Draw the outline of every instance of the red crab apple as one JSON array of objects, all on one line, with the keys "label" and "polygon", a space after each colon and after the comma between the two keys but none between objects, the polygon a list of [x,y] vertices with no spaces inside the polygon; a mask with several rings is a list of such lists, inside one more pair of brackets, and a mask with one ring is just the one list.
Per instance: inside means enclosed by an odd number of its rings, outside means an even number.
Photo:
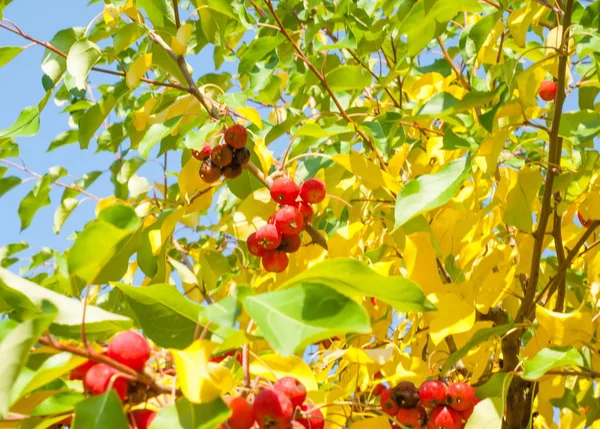
[{"label": "red crab apple", "polygon": [[326,194],[326,188],[324,183],[320,179],[311,178],[302,183],[300,190],[300,195],[303,200],[308,203],[313,204],[319,203],[325,198]]},{"label": "red crab apple", "polygon": [[222,425],[220,428],[235,429],[249,429],[254,425],[255,419],[253,408],[244,397],[238,397],[224,396],[224,400],[230,409],[232,413],[230,417],[227,421],[227,426]]},{"label": "red crab apple", "polygon": [[303,229],[304,225],[303,217],[299,209],[293,206],[289,205],[285,206],[278,210],[275,216],[275,225],[282,234],[291,235],[297,234]]},{"label": "red crab apple", "polygon": [[239,124],[235,124],[228,128],[227,128],[224,134],[224,139],[227,144],[232,147],[236,149],[240,149],[247,145],[247,141],[248,133],[245,127]]},{"label": "red crab apple", "polygon": [[266,251],[259,243],[257,238],[256,233],[252,233],[247,239],[247,243],[248,251],[253,255],[258,257],[262,257]]},{"label": "red crab apple", "polygon": [[380,383],[373,388],[372,395],[375,396],[381,396],[385,390],[387,390],[386,386],[384,384]]},{"label": "red crab apple", "polygon": [[214,164],[220,167],[224,167],[228,165],[232,162],[233,158],[233,152],[230,146],[226,144],[221,143],[213,148],[211,155],[211,159]]},{"label": "red crab apple", "polygon": [[458,411],[463,411],[473,406],[475,399],[475,392],[472,386],[465,382],[457,382],[449,385],[447,389],[447,402],[449,406]]},{"label": "red crab apple", "polygon": [[299,201],[296,205],[298,209],[302,215],[303,219],[305,225],[312,223],[313,213],[312,207],[309,204],[304,201]]},{"label": "red crab apple", "polygon": [[268,429],[288,429],[293,417],[294,409],[292,403],[286,395],[278,390],[270,389],[265,389],[258,393],[254,399],[253,408],[256,421],[261,428]]},{"label": "red crab apple", "polygon": [[391,396],[393,401],[401,408],[413,408],[417,406],[419,402],[419,397],[418,390],[412,382],[408,381],[404,381],[399,383],[394,387],[392,388],[392,392]]},{"label": "red crab apple", "polygon": [[198,160],[202,161],[206,159],[211,155],[212,149],[210,145],[206,144],[205,144],[201,150],[197,150],[193,149],[192,152],[193,157],[197,159]]},{"label": "red crab apple", "polygon": [[382,394],[380,398],[380,402],[382,410],[388,415],[393,416],[397,414],[400,408],[392,399],[392,389],[386,389]]},{"label": "red crab apple", "polygon": [[541,99],[548,102],[554,100],[556,96],[557,92],[557,85],[554,81],[548,80],[541,83],[539,89],[539,95]]},{"label": "red crab apple", "polygon": [[283,251],[287,253],[294,253],[298,251],[301,246],[301,240],[300,236],[296,234],[292,235],[287,235],[283,234],[281,243],[278,249]]},{"label": "red crab apple", "polygon": [[70,380],[83,380],[84,377],[87,371],[98,362],[91,360],[87,360],[87,361],[77,367],[71,371],[70,376]]},{"label": "red crab apple", "polygon": [[85,388],[94,395],[99,395],[106,392],[110,384],[111,379],[115,378],[111,388],[115,391],[122,401],[127,397],[127,383],[125,379],[119,376],[119,372],[114,368],[106,364],[98,363],[90,368],[86,373],[83,382]]},{"label": "red crab apple", "polygon": [[271,251],[266,251],[262,259],[262,264],[266,271],[276,273],[280,273],[284,271],[287,267],[289,263],[289,259],[286,253],[282,251],[276,250]]},{"label": "red crab apple", "polygon": [[259,245],[260,246],[267,250],[275,250],[281,243],[281,235],[279,231],[275,225],[266,224],[259,228],[256,232],[256,239]]},{"label": "red crab apple", "polygon": [[325,424],[324,416],[319,408],[313,408],[310,410],[308,410],[308,406],[305,404],[301,406],[301,409],[304,413],[304,417],[296,418],[297,421],[306,429],[323,429]]},{"label": "red crab apple", "polygon": [[220,178],[221,174],[221,168],[215,164],[209,159],[205,159],[202,164],[199,171],[200,178],[207,183],[214,183]]},{"label": "red crab apple", "polygon": [[429,415],[429,419],[427,425],[427,429],[460,429],[462,426],[462,418],[458,412],[449,407],[443,406],[437,406]]},{"label": "red crab apple", "polygon": [[144,367],[150,356],[151,349],[145,338],[139,334],[133,331],[125,331],[117,334],[112,340],[109,345],[107,355],[111,358],[137,371],[143,371]]},{"label": "red crab apple", "polygon": [[421,384],[418,390],[419,397],[422,405],[428,408],[433,408],[440,404],[444,403],[446,399],[446,387],[444,383],[438,380],[427,380]]},{"label": "red crab apple", "polygon": [[273,388],[285,394],[291,401],[294,408],[299,407],[303,404],[306,398],[307,394],[305,386],[298,380],[296,378],[287,376],[282,378],[278,380],[274,383]]},{"label": "red crab apple", "polygon": [[150,425],[156,416],[156,412],[148,409],[137,409],[130,413],[130,422],[133,421],[134,425],[129,427],[139,429],[148,429]]},{"label": "red crab apple", "polygon": [[300,189],[296,183],[290,178],[283,177],[275,180],[272,185],[270,191],[271,196],[274,201],[280,204],[285,205],[289,205],[294,204],[300,192]]},{"label": "red crab apple", "polygon": [[426,423],[427,419],[427,413],[423,407],[419,406],[414,408],[401,408],[396,415],[396,420],[404,426],[404,427],[414,429],[422,429]]}]

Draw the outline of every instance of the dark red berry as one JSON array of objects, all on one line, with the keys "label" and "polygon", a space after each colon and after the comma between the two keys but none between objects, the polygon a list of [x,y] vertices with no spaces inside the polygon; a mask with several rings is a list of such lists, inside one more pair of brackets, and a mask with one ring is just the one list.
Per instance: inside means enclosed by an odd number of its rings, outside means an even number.
[{"label": "dark red berry", "polygon": [[304,223],[302,214],[300,212],[296,207],[290,205],[288,206],[284,206],[280,209],[278,211],[275,216],[275,225],[279,231],[283,234],[290,235],[298,234],[304,227]]},{"label": "dark red berry", "polygon": [[238,163],[236,161],[232,161],[231,164],[230,164],[222,169],[222,173],[225,178],[232,179],[239,177],[242,174],[243,170],[242,166]]},{"label": "dark red berry", "polygon": [[267,250],[274,250],[278,248],[281,243],[281,234],[277,228],[273,225],[268,224],[259,228],[256,233],[256,238],[260,246]]},{"label": "dark red berry", "polygon": [[212,159],[205,159],[201,165],[199,173],[202,180],[207,183],[213,183],[220,179],[221,173],[221,169],[210,160]]},{"label": "dark red berry", "polygon": [[316,408],[309,410],[307,405],[300,406],[304,416],[296,419],[304,428],[309,429],[323,429],[325,424],[324,416],[320,410]]},{"label": "dark red berry", "polygon": [[417,406],[419,402],[419,396],[417,387],[411,382],[407,381],[401,382],[392,389],[392,398],[395,403],[401,408],[413,408]]},{"label": "dark red berry", "polygon": [[296,206],[302,215],[305,226],[306,225],[310,224],[312,221],[313,216],[313,212],[312,208],[309,204],[304,201],[299,201]]},{"label": "dark red berry", "polygon": [[292,179],[283,177],[275,180],[272,185],[270,191],[272,199],[278,203],[284,205],[289,205],[294,204],[300,192],[300,189],[296,183]]},{"label": "dark red berry", "polygon": [[427,425],[427,429],[460,429],[462,425],[462,419],[459,413],[451,408],[444,406],[439,406],[430,412]]},{"label": "dark red berry", "polygon": [[288,267],[289,261],[287,254],[285,252],[277,250],[272,250],[265,253],[262,259],[262,264],[266,271],[271,272],[278,273],[282,272]]},{"label": "dark red berry", "polygon": [[461,411],[465,410],[473,406],[475,398],[475,392],[472,386],[465,382],[457,382],[449,385],[447,389],[447,402],[454,410]]},{"label": "dark red berry", "polygon": [[326,188],[324,183],[318,179],[312,178],[302,183],[300,190],[300,195],[303,200],[308,203],[313,204],[320,203],[325,198],[326,194]]},{"label": "dark red berry", "polygon": [[224,134],[224,139],[227,144],[232,147],[238,149],[243,148],[247,143],[248,133],[245,127],[239,124],[235,124],[227,129]]},{"label": "dark red berry", "polygon": [[210,157],[212,151],[212,147],[207,144],[205,144],[203,148],[199,151],[194,149],[192,149],[192,156],[198,160],[202,161]]},{"label": "dark red berry", "polygon": [[286,395],[291,401],[293,406],[297,407],[301,406],[304,402],[306,398],[307,394],[305,386],[298,380],[296,378],[287,376],[280,379],[273,385],[273,389],[280,391]]},{"label": "dark red berry", "polygon": [[247,164],[250,160],[251,155],[250,150],[246,147],[244,147],[240,149],[235,149],[233,152],[234,156],[234,160],[238,162],[241,165]]},{"label": "dark red berry", "polygon": [[300,236],[296,234],[294,235],[287,235],[283,234],[281,243],[278,249],[287,253],[294,253],[300,249],[301,245],[301,241]]},{"label": "dark red berry", "polygon": [[381,396],[386,389],[387,389],[385,385],[381,383],[379,383],[373,388],[372,395],[375,396]]},{"label": "dark red berry", "polygon": [[382,394],[380,398],[380,402],[382,411],[391,416],[393,416],[397,414],[400,408],[392,399],[392,389],[386,389]]},{"label": "dark red berry", "polygon": [[233,158],[233,153],[231,147],[225,144],[220,144],[214,147],[211,153],[211,159],[214,164],[220,167],[224,167],[228,165],[232,162]]},{"label": "dark red berry", "polygon": [[258,393],[254,399],[253,408],[256,421],[261,428],[276,429],[288,429],[293,417],[294,408],[291,402],[287,396],[281,392],[273,389],[265,389]]},{"label": "dark red berry", "polygon": [[404,427],[414,429],[423,429],[426,423],[427,419],[427,413],[423,407],[419,406],[415,408],[401,408],[396,415],[396,420],[404,426]]},{"label": "dark red berry", "polygon": [[253,255],[258,257],[262,257],[266,251],[266,249],[261,246],[258,241],[258,239],[256,233],[251,233],[247,240],[247,245],[249,253]]},{"label": "dark red berry", "polygon": [[438,380],[428,380],[421,384],[418,390],[419,397],[422,405],[429,408],[433,408],[439,405],[444,403],[446,399],[446,387],[444,383]]}]

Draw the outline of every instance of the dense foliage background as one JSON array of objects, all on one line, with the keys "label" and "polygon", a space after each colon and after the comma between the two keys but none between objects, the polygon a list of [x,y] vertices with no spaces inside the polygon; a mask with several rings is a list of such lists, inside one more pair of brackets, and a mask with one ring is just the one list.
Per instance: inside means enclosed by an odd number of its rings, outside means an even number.
[{"label": "dense foliage background", "polygon": [[[430,377],[469,381],[482,399],[466,428],[600,428],[599,259],[596,229],[600,223],[600,155],[595,147],[600,129],[600,1],[412,0],[189,0],[132,0],[90,1],[97,17],[74,28],[58,29],[51,40],[38,40],[35,27],[10,21],[11,0],[0,0],[0,34],[20,37],[13,46],[0,45],[0,67],[34,49],[41,58],[40,80],[45,96],[29,107],[14,98],[14,123],[0,132],[0,195],[26,190],[17,206],[2,204],[1,213],[18,212],[22,231],[41,220],[35,214],[47,206],[54,208],[53,231],[72,240],[67,249],[0,240],[0,374],[0,427],[54,428],[75,412],[73,428],[127,428],[125,413],[134,407],[160,410],[151,428],[214,428],[229,417],[221,395],[234,392],[252,396],[261,382],[292,374],[306,385],[311,400],[322,408],[328,427],[385,428],[394,423],[381,413],[372,391],[378,383],[421,382]],[[246,239],[277,210],[268,192],[274,178],[288,175],[298,183],[313,176],[325,182],[329,196],[315,207],[312,225],[303,234],[303,245],[282,274],[267,273],[246,248]],[[69,380],[69,373],[89,357],[115,364],[97,352],[116,332],[139,328],[155,347],[147,372],[127,371],[131,393],[122,405],[113,392],[87,398],[79,380]],[[35,172],[19,159],[20,148],[40,129],[40,115],[52,102],[63,110],[64,131],[38,153],[78,149],[101,160],[87,174],[73,178],[63,166]],[[239,178],[206,184],[197,175],[201,164],[190,152],[220,142],[223,129],[237,122],[247,127],[252,160]],[[96,209],[83,228],[69,228],[68,218],[91,204]],[[541,101],[537,94],[544,80],[557,84],[555,100]],[[211,73],[200,73],[189,65],[200,59],[213,61]],[[112,195],[94,193],[94,182],[111,181]],[[215,367],[208,359],[233,349],[234,353]]]}]

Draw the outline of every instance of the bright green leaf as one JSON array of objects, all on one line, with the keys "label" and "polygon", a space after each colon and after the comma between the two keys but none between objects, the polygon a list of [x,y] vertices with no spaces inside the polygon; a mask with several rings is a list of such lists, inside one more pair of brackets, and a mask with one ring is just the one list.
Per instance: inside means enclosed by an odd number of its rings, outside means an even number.
[{"label": "bright green leaf", "polygon": [[1,67],[5,65],[17,56],[23,49],[22,47],[10,46],[2,46],[4,47],[0,47],[0,67]]},{"label": "bright green leaf", "polygon": [[580,353],[574,347],[568,347],[566,348],[545,348],[540,351],[532,358],[525,361],[522,377],[529,380],[536,380],[543,376],[546,372],[556,368],[560,368],[570,366],[584,366],[584,362]]},{"label": "bright green leaf", "polygon": [[231,414],[230,410],[221,398],[217,398],[215,401],[204,404],[194,404],[183,398],[172,404],[162,407],[150,427],[150,429],[212,429],[216,427],[221,423],[228,419]]},{"label": "bright green leaf", "polygon": [[330,86],[333,91],[341,91],[354,90],[358,89],[363,90],[371,85],[372,77],[369,72],[360,66],[342,65],[327,73],[326,78]]},{"label": "bright green leaf", "polygon": [[86,39],[81,39],[74,43],[70,48],[67,59],[67,69],[71,75],[75,78],[75,83],[77,88],[82,90],[86,89],[86,83],[87,77],[91,69],[101,56],[101,50],[96,44]]},{"label": "bright green leaf", "polygon": [[98,396],[93,396],[79,403],[75,407],[75,417],[72,425],[73,429],[128,429],[129,425],[123,410],[123,406],[116,393],[112,389],[108,392]]}]

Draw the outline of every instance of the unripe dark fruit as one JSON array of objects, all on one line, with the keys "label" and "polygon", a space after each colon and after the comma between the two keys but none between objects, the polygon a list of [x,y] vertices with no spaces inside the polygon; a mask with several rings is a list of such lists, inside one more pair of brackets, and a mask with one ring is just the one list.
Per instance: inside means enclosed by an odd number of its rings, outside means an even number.
[{"label": "unripe dark fruit", "polygon": [[303,217],[300,211],[294,206],[288,205],[289,206],[284,206],[280,209],[278,211],[275,216],[275,225],[282,234],[291,235],[297,234],[304,228],[304,224]]},{"label": "unripe dark fruit", "polygon": [[266,251],[266,249],[259,244],[258,239],[256,235],[256,233],[252,233],[248,238],[247,241],[247,245],[249,253],[253,255],[258,257],[262,257]]},{"label": "unripe dark fruit", "polygon": [[306,398],[307,394],[305,386],[298,380],[296,378],[287,376],[280,379],[274,384],[273,388],[285,394],[289,398],[292,403],[293,407],[300,407],[304,402]]},{"label": "unripe dark fruit", "polygon": [[312,208],[309,204],[304,201],[299,201],[296,206],[302,215],[305,226],[306,225],[310,224],[312,221],[313,216],[313,212]]},{"label": "unripe dark fruit", "polygon": [[433,408],[439,405],[444,403],[446,399],[446,387],[444,383],[438,380],[428,380],[421,384],[418,390],[419,397],[422,405],[429,408]]},{"label": "unripe dark fruit", "polygon": [[262,264],[266,271],[275,273],[279,273],[284,271],[287,267],[289,263],[289,259],[286,253],[282,251],[276,250],[271,251],[267,251],[264,255],[262,259]]},{"label": "unripe dark fruit", "polygon": [[206,159],[211,156],[212,148],[208,145],[206,144],[200,151],[193,149],[192,150],[192,154],[195,159],[202,161]]},{"label": "unripe dark fruit", "polygon": [[326,188],[324,183],[318,179],[312,178],[302,183],[300,190],[300,195],[303,201],[312,204],[320,203],[325,198],[326,194]]},{"label": "unripe dark fruit", "polygon": [[553,81],[548,80],[541,83],[539,89],[539,95],[541,99],[548,102],[554,100],[556,96],[557,90],[557,84]]},{"label": "unripe dark fruit", "polygon": [[246,146],[247,142],[248,134],[246,128],[238,124],[234,124],[225,131],[224,135],[224,139],[226,143],[230,146],[234,148],[239,149]]},{"label": "unripe dark fruit", "polygon": [[243,170],[242,166],[238,163],[236,161],[232,161],[231,164],[230,164],[222,169],[222,173],[225,178],[229,179],[233,179],[238,177],[242,174]]},{"label": "unripe dark fruit", "polygon": [[109,344],[107,355],[111,358],[139,372],[143,371],[145,364],[150,357],[151,349],[146,339],[136,332],[130,331],[125,331],[117,334]]},{"label": "unripe dark fruit", "polygon": [[287,235],[283,234],[281,243],[278,249],[287,253],[294,253],[298,251],[301,246],[301,240],[300,236],[296,234],[294,235]]},{"label": "unripe dark fruit", "polygon": [[233,152],[230,146],[226,144],[219,144],[212,149],[211,155],[211,159],[214,164],[220,167],[224,167],[228,165],[232,162],[233,158]]},{"label": "unripe dark fruit", "polygon": [[255,419],[253,408],[244,397],[235,397],[225,396],[223,399],[231,410],[232,414],[227,421],[228,429],[249,429],[254,425]]},{"label": "unripe dark fruit", "polygon": [[250,160],[251,155],[250,150],[246,147],[244,147],[240,149],[235,149],[233,152],[235,162],[236,161],[241,165],[247,164]]},{"label": "unripe dark fruit", "polygon": [[110,384],[111,378],[115,377],[112,387],[122,401],[127,397],[127,383],[125,379],[118,375],[119,373],[116,369],[106,364],[98,363],[88,370],[85,375],[83,382],[85,389],[94,395],[99,395],[106,392]]},{"label": "unripe dark fruit", "polygon": [[401,382],[392,389],[392,400],[401,408],[413,408],[417,406],[419,402],[419,396],[417,387],[411,382],[405,381]]},{"label": "unripe dark fruit", "polygon": [[295,203],[298,196],[300,192],[300,189],[296,183],[292,179],[283,177],[275,180],[272,185],[270,191],[271,196],[274,201],[280,204],[285,205],[290,205]]},{"label": "unripe dark fruit", "polygon": [[305,415],[306,416],[297,418],[295,419],[301,424],[303,428],[308,429],[323,429],[325,424],[324,416],[320,410],[321,409],[313,408],[309,411],[307,405],[302,405],[301,408]]},{"label": "unripe dark fruit", "polygon": [[256,233],[256,237],[258,244],[266,250],[274,250],[278,248],[281,243],[281,234],[277,228],[273,225],[267,224],[259,228]]},{"label": "unripe dark fruit", "polygon": [[220,179],[221,173],[221,169],[210,160],[212,159],[207,159],[203,161],[203,162],[200,168],[199,174],[202,180],[207,183],[213,183]]},{"label": "unripe dark fruit", "polygon": [[270,429],[288,429],[293,417],[294,408],[288,397],[283,393],[273,389],[265,389],[258,393],[254,399],[253,408],[256,421],[261,428]]}]

